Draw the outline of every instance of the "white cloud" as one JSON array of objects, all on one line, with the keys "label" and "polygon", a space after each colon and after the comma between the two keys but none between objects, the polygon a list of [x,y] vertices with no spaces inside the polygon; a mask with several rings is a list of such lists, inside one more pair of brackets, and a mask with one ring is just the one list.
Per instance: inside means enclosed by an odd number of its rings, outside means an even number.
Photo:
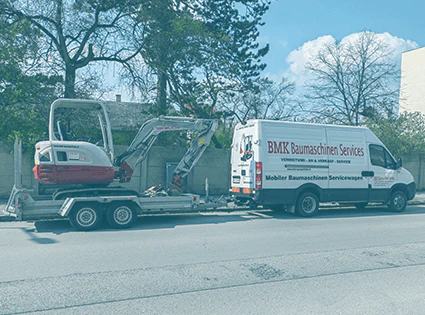
[{"label": "white cloud", "polygon": [[[305,65],[317,54],[324,44],[334,42],[337,40],[330,35],[326,35],[305,43],[300,47],[290,53],[286,59],[286,62],[290,64],[289,69],[286,74],[291,80],[295,81],[298,87],[302,87],[309,76],[305,72]],[[384,33],[376,34],[378,39],[384,41],[388,46],[390,50],[394,51],[393,55],[394,61],[400,62],[402,52],[419,47],[417,43],[413,41],[400,38],[386,32]],[[355,41],[358,38],[360,33],[354,33],[344,37],[341,41],[342,43]]]}]

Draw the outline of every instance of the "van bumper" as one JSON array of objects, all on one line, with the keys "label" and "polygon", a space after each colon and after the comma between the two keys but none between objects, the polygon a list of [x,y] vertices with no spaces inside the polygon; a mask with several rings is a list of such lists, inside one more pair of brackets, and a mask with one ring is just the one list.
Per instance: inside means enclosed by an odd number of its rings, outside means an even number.
[{"label": "van bumper", "polygon": [[230,191],[232,198],[241,200],[245,200],[249,199],[254,201],[258,204],[263,205],[286,204],[295,204],[297,194],[296,190],[292,189],[260,189],[255,191],[255,193],[251,193],[235,192]]},{"label": "van bumper", "polygon": [[408,200],[410,200],[414,199],[414,198],[416,194],[416,186],[415,182],[413,182],[407,185],[407,196]]}]

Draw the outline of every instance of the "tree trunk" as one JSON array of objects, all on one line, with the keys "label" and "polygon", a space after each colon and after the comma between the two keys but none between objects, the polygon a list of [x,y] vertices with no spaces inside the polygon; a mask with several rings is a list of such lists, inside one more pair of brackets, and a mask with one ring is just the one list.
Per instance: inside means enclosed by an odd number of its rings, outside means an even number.
[{"label": "tree trunk", "polygon": [[167,78],[165,73],[161,71],[158,73],[157,84],[157,106],[158,114],[161,115],[166,115],[167,113],[167,90],[166,92],[167,84]]},{"label": "tree trunk", "polygon": [[75,98],[76,96],[75,89],[76,69],[72,66],[68,66],[66,67],[65,80],[65,88],[64,97],[67,98]]},{"label": "tree trunk", "polygon": [[222,148],[222,146],[220,142],[218,140],[214,134],[211,139],[211,141],[215,144],[213,145],[217,148]]}]

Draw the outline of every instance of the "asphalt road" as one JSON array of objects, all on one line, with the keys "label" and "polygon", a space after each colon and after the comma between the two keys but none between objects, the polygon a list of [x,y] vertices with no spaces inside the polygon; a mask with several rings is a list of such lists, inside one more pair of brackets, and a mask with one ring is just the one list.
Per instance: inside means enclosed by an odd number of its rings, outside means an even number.
[{"label": "asphalt road", "polygon": [[316,218],[299,218],[289,214],[268,211],[141,217],[131,230],[116,231],[104,226],[102,230],[90,232],[75,232],[66,220],[26,222],[0,222],[0,314],[281,314],[425,314],[425,206],[410,206],[403,214],[390,213],[383,208],[361,210],[321,210]]}]

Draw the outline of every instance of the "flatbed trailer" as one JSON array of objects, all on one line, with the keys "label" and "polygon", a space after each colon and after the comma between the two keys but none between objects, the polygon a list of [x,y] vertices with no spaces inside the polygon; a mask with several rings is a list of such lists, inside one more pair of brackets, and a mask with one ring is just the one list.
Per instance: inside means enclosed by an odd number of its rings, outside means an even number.
[{"label": "flatbed trailer", "polygon": [[12,216],[18,220],[32,220],[60,218],[68,218],[73,227],[79,230],[92,230],[98,228],[105,216],[110,225],[115,228],[128,228],[134,223],[138,215],[149,214],[196,212],[208,209],[215,209],[226,205],[224,200],[220,200],[206,203],[201,202],[199,195],[191,194],[185,194],[178,196],[161,196],[141,197],[135,194],[123,195],[103,195],[83,197],[80,196],[76,197],[71,196],[62,200],[55,200],[51,199],[45,200],[31,197],[31,191],[23,187],[22,182],[22,150],[21,142],[16,139],[14,149],[14,185],[6,207],[4,211],[6,215]]}]

